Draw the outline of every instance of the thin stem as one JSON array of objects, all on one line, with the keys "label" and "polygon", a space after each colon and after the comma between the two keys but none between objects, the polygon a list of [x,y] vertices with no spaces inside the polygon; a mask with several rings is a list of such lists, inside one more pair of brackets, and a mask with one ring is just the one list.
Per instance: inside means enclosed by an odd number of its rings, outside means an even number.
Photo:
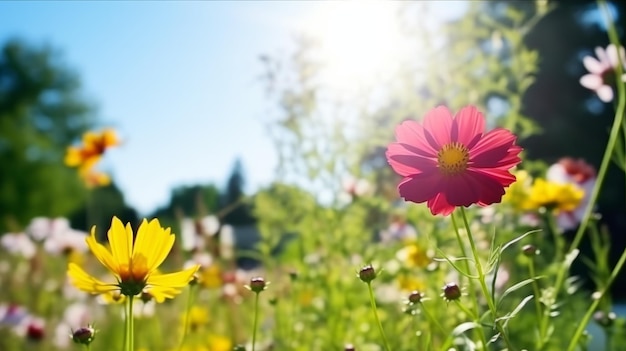
[{"label": "thin stem", "polygon": [[536,273],[534,260],[531,256],[529,264],[529,271],[530,279],[533,279],[532,284],[533,292],[535,296],[533,300],[535,301],[535,306],[537,315],[537,319],[540,323],[539,328],[539,337],[537,348],[539,349],[542,343],[543,338],[544,340],[545,331],[544,327],[542,323],[543,310],[541,306],[540,297],[541,297],[538,283],[536,279]]},{"label": "thin stem", "polygon": [[186,312],[184,326],[183,333],[178,349],[178,351],[182,350],[184,344],[188,333],[190,317],[190,313],[193,302],[193,289],[195,285],[190,285],[190,287],[188,290],[188,294],[186,308]]},{"label": "thin stem", "polygon": [[125,351],[134,351],[134,329],[133,306],[133,300],[134,296],[127,296],[127,301],[126,306],[127,308],[126,313],[126,317],[125,326],[126,324],[125,333]]},{"label": "thin stem", "polygon": [[[589,201],[582,218],[581,223],[570,246],[569,252],[577,249],[585,231],[591,218],[593,207],[597,200],[617,142],[626,110],[626,93],[624,84],[617,80],[618,102],[615,116],[607,144],[597,176],[595,185],[591,193]],[[618,37],[609,9],[604,0],[599,0],[598,3],[607,20],[609,37],[611,42],[619,48],[620,46]],[[567,271],[569,267],[563,263],[559,269],[554,287],[557,294],[558,294],[565,280]],[[622,76],[622,65],[617,65],[616,69],[618,78]],[[549,319],[549,314],[545,312],[542,323],[547,323]],[[625,60],[620,54],[620,61]]]},{"label": "thin stem", "polygon": [[[457,223],[456,218],[454,213],[452,213],[451,218],[452,222],[455,232],[457,240],[459,246],[464,259],[463,260],[467,274],[470,274],[470,267],[468,258],[463,241],[460,234],[459,227]],[[473,279],[468,279],[469,288],[471,296],[470,300],[472,301],[475,312],[477,317],[475,322],[480,326],[480,320],[478,319],[480,315],[480,311],[475,287]],[[475,328],[474,331],[478,335],[485,348],[487,343],[483,328]]]},{"label": "thin stem", "polygon": [[391,349],[383,328],[381,323],[377,312],[377,308],[373,291],[371,284],[371,282],[367,282],[368,288],[371,305],[374,315],[377,324],[386,350],[391,351]]},{"label": "thin stem", "polygon": [[256,336],[258,323],[259,307],[259,294],[257,291],[255,294],[254,320],[253,324],[252,345],[252,351],[255,351],[256,341]]},{"label": "thin stem", "polygon": [[461,205],[460,210],[469,240],[471,249],[473,256],[476,270],[478,275],[478,279],[484,296],[486,300],[493,318],[495,327],[503,338],[507,346],[508,351],[512,351],[515,350],[511,344],[507,334],[501,324],[497,320],[497,312],[495,304],[492,299],[485,281],[485,277],[478,253],[464,208]]},{"label": "thin stem", "polygon": [[590,305],[581,321],[578,323],[578,327],[571,341],[567,350],[572,351],[575,349],[578,342],[589,322],[594,312],[597,308],[602,299],[607,292],[621,270],[623,266],[626,261],[626,250],[624,250],[621,255],[616,265],[612,271],[610,276],[604,288],[602,289],[599,297],[593,300],[593,303]]}]

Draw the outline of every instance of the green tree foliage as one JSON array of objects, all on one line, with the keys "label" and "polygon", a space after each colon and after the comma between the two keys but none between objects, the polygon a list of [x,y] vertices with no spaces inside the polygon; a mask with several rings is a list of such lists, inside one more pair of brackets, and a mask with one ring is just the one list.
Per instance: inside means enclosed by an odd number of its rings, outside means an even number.
[{"label": "green tree foliage", "polygon": [[75,140],[93,123],[92,108],[80,94],[80,84],[78,76],[65,66],[57,52],[49,47],[37,47],[18,40],[11,40],[4,44],[0,52],[0,165],[0,232],[21,229],[34,215],[53,216],[66,215],[80,205],[84,195],[83,186],[74,172],[63,164],[63,157],[66,147]]},{"label": "green tree foliage", "polygon": [[245,172],[241,160],[237,159],[234,164],[233,168],[227,182],[226,187],[222,195],[221,208],[223,215],[222,222],[235,225],[241,225],[252,224],[256,221],[252,215],[252,209],[250,204],[245,197]]},{"label": "green tree foliage", "polygon": [[196,185],[178,186],[172,190],[169,202],[166,206],[159,208],[149,215],[149,218],[159,218],[163,226],[168,226],[173,228],[175,232],[179,233],[179,220],[183,217],[200,217],[217,211],[219,207],[220,190],[212,184],[206,185],[201,185]]},{"label": "green tree foliage", "polygon": [[107,186],[95,188],[88,195],[85,205],[71,215],[70,219],[73,228],[89,231],[95,224],[97,231],[97,235],[103,238],[111,224],[111,220],[115,215],[124,223],[130,223],[136,229],[139,224],[139,218],[136,210],[126,204],[122,191],[117,186],[114,182]]}]

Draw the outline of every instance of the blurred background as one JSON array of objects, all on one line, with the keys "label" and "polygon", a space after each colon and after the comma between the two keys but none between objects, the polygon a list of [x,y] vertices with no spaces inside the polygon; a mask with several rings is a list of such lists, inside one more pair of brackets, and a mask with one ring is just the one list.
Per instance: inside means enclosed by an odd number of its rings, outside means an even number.
[{"label": "blurred background", "polygon": [[[251,200],[257,192],[287,186],[311,195],[321,203],[335,203],[347,177],[368,178],[387,201],[397,201],[396,182],[384,159],[385,146],[393,139],[394,126],[405,118],[419,118],[438,103],[457,109],[467,104],[477,104],[486,114],[491,127],[502,126],[515,130],[525,150],[526,166],[531,170],[567,157],[581,158],[598,168],[614,114],[614,108],[578,83],[586,72],[582,59],[608,44],[605,22],[594,1],[555,1],[275,2],[0,2],[0,232],[21,231],[34,216],[67,216],[75,229],[106,228],[113,214],[136,224],[141,217],[157,217],[177,230],[180,217],[217,213],[223,223],[254,229],[259,211]],[[62,163],[67,146],[78,144],[83,131],[114,127],[122,144],[107,152],[99,167],[113,179],[108,186],[86,189],[75,171]],[[623,173],[614,166],[608,176],[597,208],[613,234],[626,232]],[[624,35],[624,4],[615,1],[609,4],[620,34]],[[615,252],[621,253],[624,238],[614,235]]]}]

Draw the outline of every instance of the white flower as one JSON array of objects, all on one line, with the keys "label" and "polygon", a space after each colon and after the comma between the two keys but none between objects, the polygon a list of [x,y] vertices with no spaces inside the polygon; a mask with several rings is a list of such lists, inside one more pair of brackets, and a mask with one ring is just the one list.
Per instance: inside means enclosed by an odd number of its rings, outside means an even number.
[{"label": "white flower", "polygon": [[[625,54],[624,47],[620,47],[619,54],[615,45],[611,44],[605,49],[598,47],[595,50],[597,58],[590,56],[583,57],[583,65],[590,72],[580,78],[580,84],[584,87],[594,91],[603,102],[609,102],[613,100],[614,94],[611,80],[615,75],[616,69],[620,63],[620,57],[624,60]],[[626,81],[626,75],[623,75],[621,80]],[[621,67],[626,67],[623,62]]]},{"label": "white flower", "polygon": [[67,228],[69,229],[67,231],[60,233],[53,233],[49,236],[46,239],[43,246],[45,250],[49,253],[57,255],[71,251],[80,252],[86,252],[88,248],[85,240],[87,236],[87,233]]},{"label": "white flower", "polygon": [[201,234],[212,236],[218,233],[218,232],[220,228],[220,224],[219,220],[216,216],[212,215],[208,215],[210,216],[205,216],[201,221],[201,225],[203,233]]},{"label": "white flower", "polygon": [[20,255],[27,259],[31,258],[35,255],[36,251],[36,247],[32,240],[24,233],[8,233],[4,234],[0,240],[0,244],[9,252],[13,254]]}]

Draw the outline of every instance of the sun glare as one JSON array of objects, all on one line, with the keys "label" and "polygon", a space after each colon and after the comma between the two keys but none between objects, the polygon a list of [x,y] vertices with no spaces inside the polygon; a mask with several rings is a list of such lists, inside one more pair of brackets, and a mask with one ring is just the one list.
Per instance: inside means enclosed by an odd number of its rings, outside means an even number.
[{"label": "sun glare", "polygon": [[389,75],[399,66],[403,51],[405,47],[399,27],[396,13],[398,8],[396,3],[379,1],[374,2],[364,1],[321,2],[319,10],[313,14],[309,23],[305,27],[306,33],[315,39],[319,41],[319,47],[314,56],[323,64],[322,77],[324,83],[333,89],[345,92],[361,87],[375,84]]}]

